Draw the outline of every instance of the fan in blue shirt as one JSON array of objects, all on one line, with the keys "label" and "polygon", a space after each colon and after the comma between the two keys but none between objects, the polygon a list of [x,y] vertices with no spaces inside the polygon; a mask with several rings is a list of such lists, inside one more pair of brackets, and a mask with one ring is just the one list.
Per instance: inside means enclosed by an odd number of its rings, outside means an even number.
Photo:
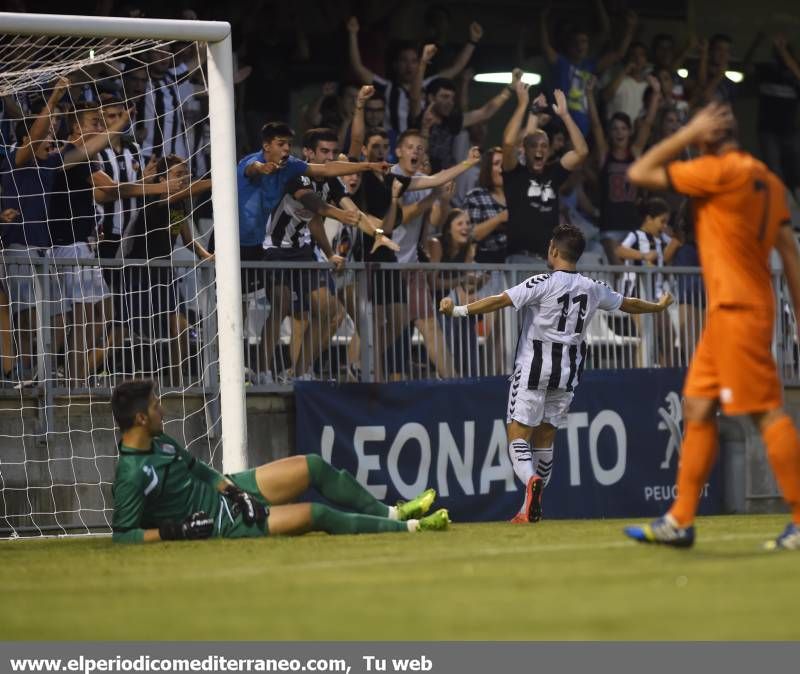
[{"label": "fan in blue shirt", "polygon": [[290,155],[290,147],[294,132],[286,123],[269,122],[262,129],[262,149],[244,157],[238,164],[237,175],[240,243],[241,247],[260,246],[264,240],[267,221],[271,212],[279,202],[288,183],[301,175],[317,178],[333,177],[368,171],[387,171],[390,165],[384,162],[358,163],[334,161],[323,164],[309,164]]}]

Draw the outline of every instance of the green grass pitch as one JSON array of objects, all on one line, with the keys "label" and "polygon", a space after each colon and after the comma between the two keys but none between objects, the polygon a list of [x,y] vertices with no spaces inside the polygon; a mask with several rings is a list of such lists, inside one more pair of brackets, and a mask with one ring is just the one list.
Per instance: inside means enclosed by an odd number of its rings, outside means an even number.
[{"label": "green grass pitch", "polygon": [[787,516],[731,516],[699,519],[697,546],[689,551],[657,548],[626,541],[621,535],[622,521],[545,521],[537,525],[455,524],[449,532],[411,535],[333,536],[121,546],[105,538],[0,542],[0,632],[4,639],[243,640],[345,639],[358,640],[747,639],[800,639],[800,553],[761,551],[760,543],[782,531]]}]

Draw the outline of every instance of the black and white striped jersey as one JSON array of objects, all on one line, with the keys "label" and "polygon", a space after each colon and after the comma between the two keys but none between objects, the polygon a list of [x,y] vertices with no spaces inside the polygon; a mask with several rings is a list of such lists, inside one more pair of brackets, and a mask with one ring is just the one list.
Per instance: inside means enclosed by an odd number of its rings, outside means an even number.
[{"label": "black and white striped jersey", "polygon": [[186,122],[180,88],[188,73],[188,65],[183,63],[167,71],[163,78],[150,81],[145,95],[144,116],[136,122],[144,124],[147,129],[142,147],[142,154],[148,158],[154,154],[161,156],[176,154],[186,160],[189,154],[186,137]]},{"label": "black and white striped jersey", "polygon": [[595,312],[599,309],[614,311],[622,305],[623,297],[603,282],[594,280],[575,272],[557,270],[550,273],[537,275],[506,291],[516,309],[521,312],[521,329],[515,357],[514,376],[521,375],[520,379],[530,389],[572,391],[577,385],[583,370],[587,353],[585,339],[586,331]]},{"label": "black and white striped jersey", "polygon": [[277,248],[301,248],[312,244],[312,239],[308,224],[315,214],[294,197],[299,192],[312,189],[326,202],[338,206],[345,194],[344,187],[335,177],[318,181],[302,174],[290,181],[286,186],[284,195],[269,217],[266,228],[266,234],[263,245],[264,249]]},{"label": "black and white striped jersey", "polygon": [[[375,75],[372,82],[376,91],[385,100],[385,120],[384,125],[387,130],[396,130],[399,135],[409,127],[410,101],[407,89],[397,82]],[[423,90],[436,77],[432,76],[423,80]]]},{"label": "black and white striped jersey", "polygon": [[[637,297],[650,300],[658,297],[668,289],[663,274],[657,273],[652,275],[638,274],[631,272],[623,275],[622,284],[620,291],[624,296]],[[665,267],[664,253],[672,238],[665,234],[653,235],[641,229],[637,229],[628,233],[622,242],[622,246],[645,253],[654,251],[658,254],[653,266]],[[645,260],[624,260],[626,266],[646,266]]]},{"label": "black and white striped jersey", "polygon": [[[102,166],[102,170],[117,183],[126,183],[138,181],[144,167],[140,148],[136,143],[131,141],[123,144],[119,154],[110,146],[101,151],[98,156]],[[97,208],[101,221],[103,236],[119,238],[129,225],[134,222],[138,214],[140,206],[139,200],[133,196],[128,198],[119,198],[112,202],[97,203]]]}]

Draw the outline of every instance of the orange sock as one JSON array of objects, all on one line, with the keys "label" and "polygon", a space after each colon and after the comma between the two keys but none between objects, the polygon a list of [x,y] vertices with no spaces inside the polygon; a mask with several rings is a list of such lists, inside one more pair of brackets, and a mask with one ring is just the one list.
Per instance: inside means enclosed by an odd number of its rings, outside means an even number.
[{"label": "orange sock", "polygon": [[704,486],[716,459],[718,440],[717,425],[715,421],[697,422],[687,420],[681,450],[677,481],[677,497],[669,513],[681,527],[689,526],[693,522],[699,503],[701,491]]},{"label": "orange sock", "polygon": [[792,510],[792,519],[796,524],[800,524],[800,440],[793,422],[788,416],[782,416],[770,425],[761,433],[765,443],[768,458],[782,494]]}]

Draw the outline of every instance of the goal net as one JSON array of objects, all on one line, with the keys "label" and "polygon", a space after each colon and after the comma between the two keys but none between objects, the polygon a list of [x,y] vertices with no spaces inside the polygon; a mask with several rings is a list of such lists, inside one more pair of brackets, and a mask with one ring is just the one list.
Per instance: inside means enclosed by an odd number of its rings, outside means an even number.
[{"label": "goal net", "polygon": [[[211,182],[211,125],[208,51],[206,42],[147,36],[148,26],[167,22],[125,21],[125,38],[109,37],[108,19],[99,19],[95,34],[87,17],[79,37],[72,28],[57,36],[59,17],[53,17],[44,35],[0,35],[0,241],[0,537],[109,533],[113,509],[112,486],[118,443],[108,400],[115,384],[137,376],[156,380],[166,412],[165,430],[200,458],[221,465],[221,401],[217,299]],[[216,98],[231,91],[222,86]],[[232,99],[215,103],[232,107]]]}]

